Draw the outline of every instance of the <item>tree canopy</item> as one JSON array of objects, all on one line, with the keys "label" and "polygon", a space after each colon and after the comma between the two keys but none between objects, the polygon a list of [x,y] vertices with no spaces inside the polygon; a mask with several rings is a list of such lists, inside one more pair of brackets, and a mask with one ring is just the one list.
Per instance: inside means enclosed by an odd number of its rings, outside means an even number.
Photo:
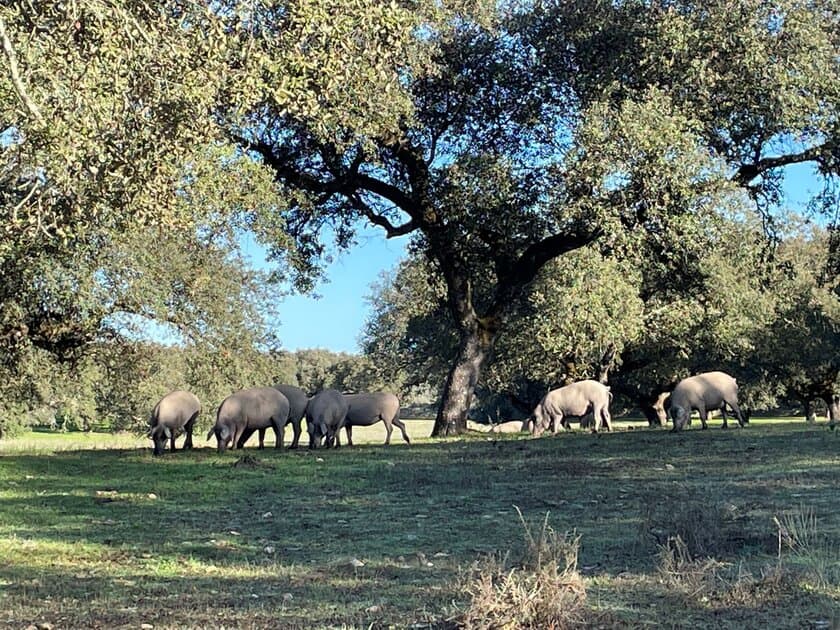
[{"label": "tree canopy", "polygon": [[[688,308],[715,274],[703,265],[705,249],[715,245],[721,215],[761,221],[771,247],[779,237],[774,210],[784,205],[783,172],[789,165],[809,163],[826,184],[811,203],[837,222],[838,135],[840,11],[832,0],[660,1],[489,3],[460,0],[407,3],[259,0],[244,2],[86,0],[72,3],[18,2],[0,6],[3,71],[0,75],[0,225],[0,263],[15,270],[1,288],[0,343],[13,364],[20,348],[36,347],[60,359],[114,331],[115,316],[173,323],[193,339],[250,338],[255,348],[262,333],[229,307],[244,298],[233,282],[207,283],[226,259],[229,278],[253,287],[237,259],[237,236],[247,230],[271,250],[276,272],[306,291],[317,280],[333,234],[338,247],[350,247],[360,221],[381,227],[387,237],[412,234],[412,247],[440,280],[455,342],[443,383],[435,434],[461,432],[480,377],[507,335],[511,319],[540,296],[531,289],[548,265],[573,283],[587,261],[640,282],[643,308],[661,294]],[[168,260],[186,251],[193,265],[173,264],[171,279],[141,247],[151,241]],[[592,286],[598,307],[610,310],[608,295]],[[829,261],[837,261],[836,230],[829,239]]]},{"label": "tree canopy", "polygon": [[272,125],[253,127],[242,138],[243,145],[258,153],[283,185],[300,192],[307,200],[288,209],[289,225],[298,242],[314,244],[325,222],[337,226],[340,243],[351,241],[354,222],[361,218],[383,228],[387,236],[411,234],[446,285],[446,302],[460,341],[446,378],[435,434],[462,431],[475,387],[509,315],[515,311],[533,280],[549,261],[592,243],[620,260],[641,256],[656,259],[658,282],[688,289],[708,237],[708,224],[722,211],[752,212],[764,220],[772,236],[772,210],[782,200],[781,171],[787,165],[809,162],[820,176],[836,176],[838,165],[838,10],[835,2],[752,1],[733,6],[728,2],[627,2],[569,2],[500,6],[494,21],[452,20],[424,30],[424,40],[432,47],[435,72],[405,68],[415,113],[386,134],[358,136],[352,129],[335,139],[321,136],[299,117],[273,108]]}]

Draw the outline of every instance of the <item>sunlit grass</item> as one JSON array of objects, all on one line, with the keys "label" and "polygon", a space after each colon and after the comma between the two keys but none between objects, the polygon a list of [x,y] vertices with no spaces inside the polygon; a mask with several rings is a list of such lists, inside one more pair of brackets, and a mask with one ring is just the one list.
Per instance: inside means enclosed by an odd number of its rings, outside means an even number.
[{"label": "sunlit grass", "polygon": [[[839,437],[822,426],[774,419],[724,431],[714,419],[706,432],[696,426],[678,435],[619,422],[613,434],[594,436],[582,431],[534,440],[525,435],[472,435],[466,439],[430,440],[431,420],[409,420],[410,447],[395,433],[385,449],[383,426],[354,429],[355,448],[285,451],[247,449],[217,456],[212,443],[196,440],[200,448],[152,457],[150,440],[132,436],[34,433],[0,444],[0,627],[22,627],[43,622],[59,627],[138,627],[144,623],[160,628],[220,627],[295,628],[445,627],[464,607],[463,569],[490,554],[509,553],[516,563],[524,551],[519,508],[530,522],[541,522],[547,512],[553,531],[580,536],[579,570],[586,590],[585,627],[682,626],[732,628],[830,627],[839,623],[840,589],[835,563],[840,523],[836,491]],[[693,594],[690,573],[669,589],[657,571],[657,555],[670,536],[700,534],[704,551],[713,554],[717,573],[696,582],[731,586]],[[801,540],[816,527],[820,543],[779,550],[775,518]],[[679,571],[694,571],[694,558],[684,560]]]}]

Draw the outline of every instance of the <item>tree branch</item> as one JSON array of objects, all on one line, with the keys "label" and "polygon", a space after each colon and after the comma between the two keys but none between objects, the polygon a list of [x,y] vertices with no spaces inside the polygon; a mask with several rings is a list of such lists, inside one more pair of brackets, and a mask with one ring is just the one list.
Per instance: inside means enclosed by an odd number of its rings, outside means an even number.
[{"label": "tree branch", "polygon": [[372,193],[387,200],[410,216],[413,222],[422,214],[415,200],[396,186],[382,181],[371,176],[361,173],[357,173],[352,176],[351,184],[355,184],[355,188],[361,188],[368,192]]},{"label": "tree branch", "polygon": [[826,143],[809,148],[799,153],[789,154],[761,159],[757,159],[754,163],[741,165],[736,172],[732,179],[739,184],[743,186],[748,186],[750,182],[763,173],[769,170],[787,165],[817,160],[824,151],[829,145],[828,141]]},{"label": "tree branch", "polygon": [[499,280],[496,296],[489,312],[501,314],[507,309],[508,305],[516,299],[521,290],[528,286],[543,266],[553,259],[563,254],[583,247],[597,240],[604,233],[600,227],[592,229],[555,234],[529,246],[512,266],[508,274]]},{"label": "tree branch", "polygon": [[387,239],[404,235],[410,233],[417,228],[416,222],[412,219],[401,225],[395,225],[386,217],[382,214],[376,212],[357,195],[353,195],[352,200],[355,206],[363,216],[365,216],[369,222],[385,229]]},{"label": "tree branch", "polygon": [[[334,171],[331,181],[323,181],[290,166],[287,159],[277,154],[271,144],[263,141],[252,141],[240,136],[233,137],[242,146],[259,154],[265,162],[274,172],[276,177],[306,190],[323,196],[319,203],[324,203],[331,195],[340,194],[352,200],[357,209],[373,224],[383,228],[389,238],[408,234],[419,227],[418,220],[422,213],[414,199],[396,186],[358,171],[364,161],[361,154],[355,156],[348,173],[340,174]],[[361,191],[365,191],[381,197],[410,216],[410,220],[400,225],[395,225],[384,215],[376,212],[356,195]]]},{"label": "tree branch", "polygon": [[37,121],[41,124],[45,124],[44,119],[38,107],[29,96],[21,79],[14,49],[6,31],[6,26],[4,20],[0,17],[0,38],[2,41],[3,49],[9,65],[13,85],[18,96],[26,107]]}]

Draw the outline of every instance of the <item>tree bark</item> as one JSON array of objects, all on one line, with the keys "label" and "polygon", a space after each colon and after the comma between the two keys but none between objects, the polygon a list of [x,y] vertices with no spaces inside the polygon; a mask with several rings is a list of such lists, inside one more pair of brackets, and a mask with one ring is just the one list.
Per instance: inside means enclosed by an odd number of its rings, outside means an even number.
[{"label": "tree bark", "polygon": [[803,401],[803,405],[806,423],[811,424],[816,424],[816,413],[812,402],[810,399],[806,399]]},{"label": "tree bark", "polygon": [[828,407],[829,417],[829,426],[833,431],[839,422],[840,424],[840,395],[832,395],[831,397],[827,397],[825,401]]},{"label": "tree bark", "polygon": [[461,434],[467,431],[467,417],[474,398],[476,386],[482,370],[492,351],[495,335],[488,331],[476,328],[462,332],[459,353],[448,374],[431,437],[442,437]]}]

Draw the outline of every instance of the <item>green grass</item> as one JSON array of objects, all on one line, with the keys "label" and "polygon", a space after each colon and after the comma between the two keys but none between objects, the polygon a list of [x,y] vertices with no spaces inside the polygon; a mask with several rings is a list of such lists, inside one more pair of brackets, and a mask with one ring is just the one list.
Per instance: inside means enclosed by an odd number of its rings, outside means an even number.
[{"label": "green grass", "polygon": [[[409,421],[410,447],[395,434],[390,448],[382,447],[382,429],[355,430],[353,449],[284,452],[248,450],[219,456],[209,447],[152,458],[149,441],[131,436],[31,434],[0,444],[0,626],[19,627],[46,622],[57,628],[188,627],[295,628],[445,627],[465,603],[458,580],[473,561],[496,551],[520,554],[525,544],[516,505],[529,521],[542,521],[547,511],[554,530],[576,532],[581,536],[579,564],[586,583],[588,615],[592,627],[828,628],[840,625],[840,503],[837,486],[840,457],[840,432],[777,419],[723,432],[713,419],[707,432],[696,426],[678,435],[621,423],[613,434],[595,436],[579,432],[540,439],[475,435],[460,440],[428,441],[430,422]],[[678,579],[665,579],[656,565],[668,536],[694,536],[731,574],[752,575],[755,581],[740,580],[728,591],[689,592]],[[793,535],[809,544],[784,545],[779,559],[779,523],[811,530]],[[774,582],[761,576],[780,566],[785,578]],[[235,467],[243,453],[255,458]]]}]

